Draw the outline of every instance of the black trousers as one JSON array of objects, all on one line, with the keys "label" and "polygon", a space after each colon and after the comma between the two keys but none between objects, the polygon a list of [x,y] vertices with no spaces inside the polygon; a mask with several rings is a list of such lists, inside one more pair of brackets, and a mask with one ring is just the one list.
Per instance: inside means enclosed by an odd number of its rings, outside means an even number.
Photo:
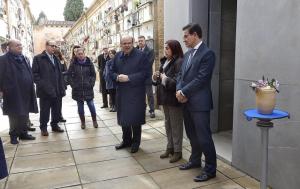
[{"label": "black trousers", "polygon": [[103,106],[108,106],[108,92],[106,88],[106,83],[104,78],[103,77],[103,72],[102,75],[100,71],[100,82],[101,92],[102,94]]},{"label": "black trousers", "polygon": [[126,144],[131,144],[132,147],[139,147],[141,142],[141,125],[137,125],[139,126],[122,126],[123,136],[122,134],[123,142]]},{"label": "black trousers", "polygon": [[197,165],[201,164],[201,157],[203,152],[205,158],[205,164],[204,171],[211,175],[216,174],[216,169],[217,165],[216,160],[216,152],[214,144],[210,127],[210,111],[205,111],[193,112],[188,110],[185,106],[183,109],[183,114],[186,133],[188,138],[189,138],[192,149],[192,154],[191,152],[190,160],[193,164]]},{"label": "black trousers", "polygon": [[108,91],[111,103],[111,106],[115,106],[116,100],[116,89],[109,89]]},{"label": "black trousers", "polygon": [[49,121],[50,113],[50,109],[51,111],[51,126],[54,127],[58,126],[59,118],[59,107],[60,101],[59,103],[60,98],[40,98],[39,102],[40,104],[40,129],[44,131],[47,130],[47,125]]},{"label": "black trousers", "polygon": [[9,119],[10,129],[9,127],[9,132],[10,136],[14,136],[18,137],[22,135],[23,134],[27,134],[27,123],[29,116],[30,115],[8,115]]},{"label": "black trousers", "polygon": [[58,111],[59,117],[59,119],[63,117],[62,114],[62,97],[58,98],[58,104],[59,102],[58,107],[59,113]]}]

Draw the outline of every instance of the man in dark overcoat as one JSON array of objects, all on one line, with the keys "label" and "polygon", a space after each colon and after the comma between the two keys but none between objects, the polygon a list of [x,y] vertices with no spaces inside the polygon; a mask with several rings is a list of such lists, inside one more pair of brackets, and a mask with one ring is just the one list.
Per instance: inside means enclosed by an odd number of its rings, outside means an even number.
[{"label": "man in dark overcoat", "polygon": [[33,62],[32,69],[33,71],[34,81],[37,87],[37,96],[39,97],[40,111],[40,127],[42,136],[48,136],[47,126],[48,120],[49,122],[50,111],[51,109],[51,126],[53,132],[64,132],[64,130],[60,128],[58,124],[59,120],[59,101],[61,97],[65,96],[65,87],[62,73],[61,68],[61,63],[58,58],[54,54],[55,50],[57,47],[55,41],[46,41],[46,50],[40,54],[34,57]]},{"label": "man in dark overcoat", "polygon": [[32,74],[29,59],[22,54],[22,45],[19,41],[15,40],[10,40],[8,43],[8,52],[4,55],[0,57],[0,90],[3,94],[3,114],[8,115],[9,119],[10,129],[9,133],[12,144],[18,144],[17,138],[24,140],[34,140],[35,138],[27,133],[27,122],[29,118],[29,112],[33,113],[37,113],[38,111],[34,86]]},{"label": "man in dark overcoat", "polygon": [[111,69],[110,70],[110,74],[112,78],[117,84],[117,94],[116,98],[117,114],[118,123],[122,128],[123,135],[122,136],[123,140],[120,144],[116,146],[116,149],[120,149],[128,147],[131,147],[131,153],[136,153],[139,148],[141,140],[141,125],[145,124],[145,112],[146,108],[145,97],[145,81],[149,76],[149,68],[150,64],[147,63],[147,59],[143,52],[133,47],[133,38],[128,36],[121,39],[121,46],[122,50],[116,54],[113,60]]},{"label": "man in dark overcoat", "polygon": [[138,39],[138,44],[137,48],[142,51],[143,51],[147,58],[147,62],[148,62],[152,65],[149,67],[150,75],[146,80],[145,84],[146,86],[146,92],[149,109],[150,116],[151,118],[155,118],[155,115],[154,98],[152,84],[152,77],[151,79],[152,73],[152,66],[154,62],[155,54],[154,55],[154,50],[147,46],[144,36],[139,36]]},{"label": "man in dark overcoat", "polygon": [[98,56],[98,68],[100,80],[100,92],[102,93],[102,97],[103,105],[101,108],[107,108],[108,106],[108,92],[106,88],[106,82],[103,74],[105,69],[106,63],[106,62],[110,60],[109,54],[108,52],[108,48],[106,47],[104,48],[103,49],[103,53]]}]

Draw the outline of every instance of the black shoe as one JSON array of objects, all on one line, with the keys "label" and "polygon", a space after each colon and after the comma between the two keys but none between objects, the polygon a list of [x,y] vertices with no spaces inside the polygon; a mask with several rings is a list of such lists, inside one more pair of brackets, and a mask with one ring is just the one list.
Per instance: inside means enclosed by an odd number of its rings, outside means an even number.
[{"label": "black shoe", "polygon": [[27,131],[36,131],[36,128],[31,127],[27,127]]},{"label": "black shoe", "polygon": [[130,152],[133,153],[134,153],[138,152],[139,148],[140,147],[132,147]]},{"label": "black shoe", "polygon": [[49,136],[49,134],[47,130],[41,130],[41,135],[44,136]]},{"label": "black shoe", "polygon": [[132,145],[128,144],[127,144],[123,142],[121,142],[121,143],[115,146],[116,151],[117,150],[129,147]]},{"label": "black shoe", "polygon": [[65,131],[58,126],[54,126],[53,128],[52,126],[52,131],[55,132],[61,133]]},{"label": "black shoe", "polygon": [[17,136],[10,136],[10,143],[14,145],[18,144],[20,142],[17,140]]},{"label": "black shoe", "polygon": [[154,112],[150,112],[150,118],[155,118],[155,113]]},{"label": "black shoe", "polygon": [[108,108],[108,105],[104,105],[100,108]]},{"label": "black shoe", "polygon": [[186,170],[194,168],[200,168],[201,166],[202,165],[193,164],[193,163],[189,161],[189,162],[186,163],[179,166],[179,169],[182,170]]},{"label": "black shoe", "polygon": [[197,182],[202,182],[207,181],[211,179],[216,177],[216,174],[211,174],[213,175],[209,174],[205,173],[207,172],[202,172],[201,175],[198,176],[194,178],[194,181]]},{"label": "black shoe", "polygon": [[59,122],[61,122],[65,123],[66,121],[62,116],[59,120]]},{"label": "black shoe", "polygon": [[24,134],[20,136],[19,139],[24,140],[33,140],[37,139],[33,136],[29,134]]}]

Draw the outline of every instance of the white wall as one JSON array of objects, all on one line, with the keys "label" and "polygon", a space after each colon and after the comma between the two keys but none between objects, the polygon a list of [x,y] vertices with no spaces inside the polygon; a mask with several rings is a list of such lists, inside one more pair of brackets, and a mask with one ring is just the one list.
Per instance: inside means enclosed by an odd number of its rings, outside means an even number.
[{"label": "white wall", "polygon": [[188,0],[165,0],[164,3],[164,40],[166,41],[170,39],[174,39],[178,40],[181,44],[185,52],[186,48],[182,42],[183,36],[182,28],[190,22],[189,15],[189,7],[190,1]]}]

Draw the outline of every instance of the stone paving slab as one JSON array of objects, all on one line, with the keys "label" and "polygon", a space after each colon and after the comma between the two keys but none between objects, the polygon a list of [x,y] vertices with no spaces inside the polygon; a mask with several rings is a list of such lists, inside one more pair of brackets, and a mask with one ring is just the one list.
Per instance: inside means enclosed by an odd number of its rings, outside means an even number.
[{"label": "stone paving slab", "polygon": [[74,151],[73,152],[75,160],[77,164],[82,164],[87,163],[104,161],[117,159],[131,156],[131,153],[126,150],[122,150],[116,151],[114,146],[110,146],[106,147],[101,147],[97,148],[85,149]]},{"label": "stone paving slab", "polygon": [[30,171],[45,169],[60,167],[66,166],[75,165],[75,164],[72,152],[63,152],[59,153],[43,154],[33,156],[29,156],[17,157],[15,158],[12,166],[11,173],[25,172]]},{"label": "stone paving slab", "polygon": [[159,189],[159,186],[153,181],[152,177],[147,174],[143,174],[145,175],[138,175],[126,177],[118,178],[116,179],[99,182],[94,183],[90,184],[83,185],[83,189],[97,189],[101,188],[118,189]]},{"label": "stone paving slab", "polygon": [[75,166],[72,166],[68,167],[63,167],[54,169],[50,169],[37,171],[27,172],[16,174],[11,174],[8,179],[6,189],[47,189],[60,188],[68,186],[72,186],[80,184],[80,183],[77,171]]},{"label": "stone paving slab", "polygon": [[64,141],[54,141],[50,142],[36,143],[23,145],[19,145],[16,154],[16,156],[24,156],[41,154],[48,153],[62,152],[67,151],[71,151],[71,149],[70,144],[68,140]]},{"label": "stone paving slab", "polygon": [[88,183],[105,180],[111,179],[128,176],[136,175],[140,174],[145,173],[145,171],[141,165],[133,158],[131,157],[127,157],[129,158],[121,158],[121,159],[105,161],[101,162],[93,163],[78,165],[78,170],[80,177],[82,183]]}]

